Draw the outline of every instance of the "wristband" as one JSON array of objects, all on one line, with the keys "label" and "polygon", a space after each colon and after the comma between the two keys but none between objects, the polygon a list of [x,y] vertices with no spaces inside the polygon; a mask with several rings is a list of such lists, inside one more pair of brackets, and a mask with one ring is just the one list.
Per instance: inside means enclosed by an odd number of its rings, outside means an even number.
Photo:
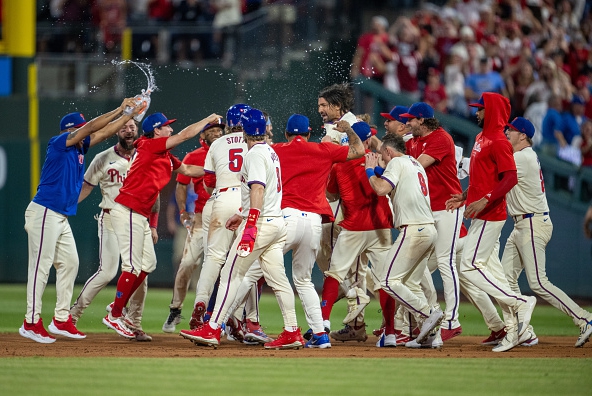
[{"label": "wristband", "polygon": [[374,169],[372,168],[366,168],[366,170],[365,171],[368,178],[369,179],[374,176],[376,176],[375,173]]},{"label": "wristband", "polygon": [[255,208],[251,208],[249,211],[245,228],[256,226],[256,224],[260,214],[260,210]]},{"label": "wristband", "polygon": [[180,215],[186,212],[186,210],[184,209],[180,209],[179,212]]},{"label": "wristband", "polygon": [[158,220],[159,214],[158,212],[154,212],[150,214],[149,219],[149,226],[152,228],[157,228],[158,224]]},{"label": "wristband", "polygon": [[374,172],[377,177],[381,177],[384,172],[385,170],[386,169],[379,166],[377,166],[374,168]]}]

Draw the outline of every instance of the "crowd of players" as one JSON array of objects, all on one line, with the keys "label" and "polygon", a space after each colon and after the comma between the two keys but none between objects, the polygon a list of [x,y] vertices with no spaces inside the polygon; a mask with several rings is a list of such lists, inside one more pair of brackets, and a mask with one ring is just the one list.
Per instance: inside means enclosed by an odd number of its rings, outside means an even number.
[{"label": "crowd of players", "polygon": [[[201,266],[189,328],[179,334],[199,345],[219,346],[223,331],[229,339],[270,349],[327,348],[335,341],[367,341],[364,311],[370,300],[368,291],[380,301],[384,325],[375,331],[378,347],[438,348],[463,332],[458,313],[460,291],[479,309],[491,333],[482,343],[499,352],[539,343],[530,321],[537,299],[520,293],[517,280],[523,270],[534,293],[573,318],[581,332],[575,346],[582,347],[592,335],[592,313],[585,311],[545,277],[545,248],[553,233],[540,166],[531,142],[536,129],[521,116],[508,123],[511,102],[500,94],[486,92],[473,104],[481,131],[467,159],[435,118],[434,109],[423,101],[383,113],[386,135],[378,140],[370,125],[352,114],[353,95],[350,85],[329,85],[318,94],[318,108],[326,133],[321,143],[310,142],[309,119],[296,113],[289,118],[285,129],[286,144],[271,142],[268,115],[243,103],[229,107],[224,124],[220,115],[211,115],[173,135],[172,120],[158,112],[144,118],[140,139],[133,118],[147,109],[127,98],[118,108],[87,123],[79,112],[64,116],[60,134],[50,140],[38,192],[25,213],[29,244],[29,271],[27,313],[19,334],[43,344],[56,341],[41,324],[41,298],[52,265],[56,267],[58,296],[54,318],[48,328],[51,333],[72,338],[86,338],[75,325],[96,294],[114,278],[121,256],[121,272],[114,301],[102,322],[125,338],[151,342],[141,325],[147,277],[155,269],[159,194],[175,171],[181,221],[189,227],[183,257],[176,276],[170,312],[162,328],[166,333],[176,333],[191,274]],[[73,306],[69,307],[78,266],[78,256],[67,218],[98,183],[103,195],[99,216],[100,267],[87,282]],[[259,322],[259,298],[264,281],[273,289],[283,316],[284,330],[275,340],[265,334]],[[292,250],[292,280],[305,312],[308,330],[302,335],[296,319],[294,293],[285,273],[283,255]],[[84,155],[89,147],[117,132],[118,144],[96,156],[84,174]],[[343,328],[330,330],[332,306],[343,297],[349,302]],[[187,154],[182,163],[169,150],[199,135],[201,147]],[[438,269],[443,280],[445,310],[441,310],[431,276]],[[325,276],[320,302],[311,277],[315,261]],[[499,258],[500,233],[508,215],[515,225]],[[194,215],[187,213],[184,206],[190,184],[197,195]],[[459,179],[469,176],[469,187],[463,192]],[[491,297],[500,305],[504,317],[500,317]],[[472,219],[467,231],[462,218]]]}]

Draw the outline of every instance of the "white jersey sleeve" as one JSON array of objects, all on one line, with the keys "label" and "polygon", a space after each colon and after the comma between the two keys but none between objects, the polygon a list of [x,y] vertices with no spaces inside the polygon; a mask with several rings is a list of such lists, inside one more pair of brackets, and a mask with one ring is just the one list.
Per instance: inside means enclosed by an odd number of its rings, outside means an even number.
[{"label": "white jersey sleeve", "polygon": [[395,227],[399,227],[403,225],[422,224],[429,224],[434,222],[430,204],[428,181],[424,168],[413,157],[405,155],[400,157],[393,158],[388,164],[382,176],[383,179],[390,183],[393,188],[390,194],[392,201]]},{"label": "white jersey sleeve", "polygon": [[111,147],[95,156],[84,175],[84,180],[88,183],[94,186],[99,185],[101,190],[102,200],[98,207],[105,209],[112,209],[114,206],[114,200],[117,196],[129,169],[129,160],[121,156],[115,149],[115,147]]},{"label": "white jersey sleeve", "polygon": [[263,203],[260,216],[276,217],[282,215],[281,208],[282,193],[281,182],[281,171],[279,159],[273,148],[266,143],[260,143],[253,146],[247,153],[241,172],[241,201],[243,212],[243,216],[247,216],[250,208],[250,186],[254,184],[261,184],[264,188],[264,192]]},{"label": "white jersey sleeve", "polygon": [[512,216],[530,213],[544,213],[549,211],[545,192],[543,176],[537,154],[530,146],[520,151],[514,153],[514,157],[517,169],[518,183],[506,195],[508,214]]},{"label": "white jersey sleeve", "polygon": [[[341,145],[348,145],[349,141],[346,133],[338,132],[340,131],[335,130],[335,123],[325,123],[324,126],[327,136],[331,137],[332,142]],[[342,116],[340,120],[346,121],[351,125],[357,122],[357,119],[353,113],[347,112]]]},{"label": "white jersey sleeve", "polygon": [[206,173],[215,173],[216,177],[216,189],[218,190],[223,188],[236,187],[240,186],[240,181],[239,174],[243,165],[244,157],[247,151],[247,146],[243,139],[243,132],[235,132],[223,136],[212,143],[205,160],[204,169]]}]

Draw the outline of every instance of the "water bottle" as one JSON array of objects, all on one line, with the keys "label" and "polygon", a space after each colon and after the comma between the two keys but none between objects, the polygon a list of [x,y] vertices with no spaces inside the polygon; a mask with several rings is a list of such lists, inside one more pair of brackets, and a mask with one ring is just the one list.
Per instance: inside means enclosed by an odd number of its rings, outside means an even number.
[{"label": "water bottle", "polygon": [[135,98],[137,105],[143,106],[143,110],[139,113],[133,117],[136,122],[141,122],[141,121],[145,115],[150,105],[151,101],[150,90],[142,90],[142,94],[138,95],[135,96]]},{"label": "water bottle", "polygon": [[191,231],[193,223],[192,218],[190,218],[183,221],[183,224],[187,230],[188,233],[188,237],[191,238]]}]

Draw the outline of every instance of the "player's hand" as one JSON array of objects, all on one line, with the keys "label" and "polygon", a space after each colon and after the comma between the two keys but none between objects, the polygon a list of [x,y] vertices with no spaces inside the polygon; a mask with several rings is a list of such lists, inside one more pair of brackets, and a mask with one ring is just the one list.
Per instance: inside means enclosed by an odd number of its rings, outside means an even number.
[{"label": "player's hand", "polygon": [[345,133],[348,129],[352,129],[351,128],[350,124],[346,121],[342,120],[335,122],[335,127],[334,129],[340,132]]},{"label": "player's hand", "polygon": [[378,154],[371,152],[365,154],[365,165],[366,169],[374,169],[377,165],[378,167]]},{"label": "player's hand", "polygon": [[156,228],[152,228],[151,226],[150,231],[151,229],[151,235],[153,243],[153,244],[157,244],[159,238],[158,233]]},{"label": "player's hand", "polygon": [[187,220],[191,220],[191,218],[190,213],[189,213],[185,211],[184,212],[180,214],[180,220],[181,224],[185,224],[186,219]]},{"label": "player's hand", "polygon": [[136,107],[136,103],[135,98],[125,98],[122,102],[120,106],[119,105],[119,109],[122,113],[128,107],[133,109]]},{"label": "player's hand", "polygon": [[255,241],[257,234],[257,227],[253,225],[247,225],[244,230],[240,241],[237,248],[237,254],[241,257],[245,257],[252,253]]},{"label": "player's hand", "polygon": [[239,214],[234,214],[234,215],[230,217],[227,221],[225,225],[226,229],[233,231],[236,231],[242,222],[243,220],[242,216]]},{"label": "player's hand", "polygon": [[465,208],[464,217],[468,219],[473,218],[485,208],[489,201],[485,198],[481,198],[480,200],[476,201],[475,201],[470,204]]},{"label": "player's hand", "polygon": [[452,211],[460,207],[464,204],[465,200],[464,195],[462,194],[451,194],[451,198],[446,201],[445,203],[445,207],[447,211]]},{"label": "player's hand", "polygon": [[222,119],[223,118],[219,115],[215,113],[212,113],[212,114],[204,119],[207,123],[220,123]]}]

